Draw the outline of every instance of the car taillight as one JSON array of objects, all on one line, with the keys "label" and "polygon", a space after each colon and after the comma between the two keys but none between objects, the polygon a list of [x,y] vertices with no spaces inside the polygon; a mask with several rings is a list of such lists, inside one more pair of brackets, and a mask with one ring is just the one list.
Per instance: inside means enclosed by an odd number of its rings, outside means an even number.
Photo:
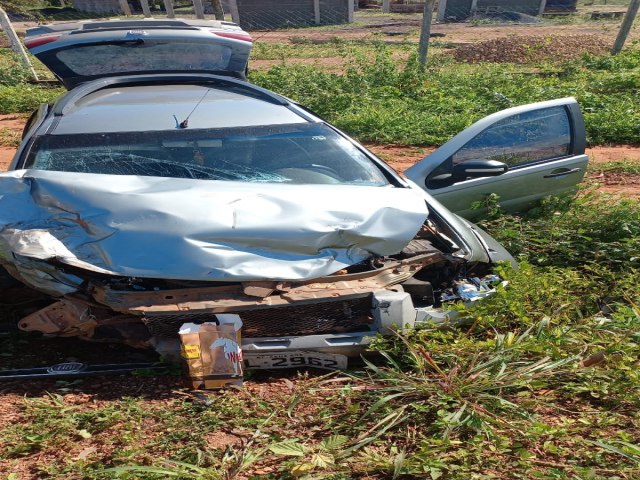
[{"label": "car taillight", "polygon": [[234,39],[244,41],[251,43],[253,41],[250,35],[243,33],[223,32],[219,32],[213,31],[214,34],[221,37]]},{"label": "car taillight", "polygon": [[62,35],[51,35],[47,36],[39,36],[32,38],[26,38],[24,41],[25,46],[30,49],[49,43],[56,41]]}]

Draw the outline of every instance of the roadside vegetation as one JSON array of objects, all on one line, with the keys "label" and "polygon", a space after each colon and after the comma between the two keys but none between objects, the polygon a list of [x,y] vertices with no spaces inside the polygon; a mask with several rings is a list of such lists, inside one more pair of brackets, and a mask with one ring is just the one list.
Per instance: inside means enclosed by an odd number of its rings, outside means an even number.
[{"label": "roadside vegetation", "polygon": [[[347,373],[251,374],[244,390],[193,394],[179,387],[178,377],[141,377],[41,383],[3,413],[8,420],[0,421],[0,467],[11,480],[26,478],[163,479],[303,478],[350,479],[635,479],[640,478],[640,262],[640,209],[637,201],[605,195],[588,186],[574,198],[550,199],[525,216],[502,215],[494,198],[488,198],[489,216],[481,224],[521,261],[519,270],[501,265],[499,275],[509,283],[488,300],[467,306],[451,305],[465,321],[448,328],[429,327],[376,341],[379,358]],[[250,73],[252,81],[301,102],[362,141],[411,145],[439,145],[477,119],[509,106],[573,95],[581,102],[591,144],[640,143],[640,49],[632,47],[616,58],[587,56],[557,65],[461,64],[445,54],[435,54],[426,71],[421,73],[406,46],[358,45],[337,41],[329,45],[257,45],[253,58],[283,60],[294,50],[308,58],[347,57],[343,74],[329,73],[319,67],[286,65]],[[0,65],[0,112],[25,112],[61,92],[28,85],[19,69],[4,56]],[[35,345],[31,336],[0,339],[0,358],[17,358]],[[637,174],[637,165],[618,162],[597,168]]]},{"label": "roadside vegetation", "polygon": [[[275,66],[267,71],[252,72],[251,80],[260,85],[282,93],[300,102],[363,141],[409,145],[440,145],[474,121],[498,110],[512,106],[555,98],[575,96],[583,108],[589,141],[593,144],[616,143],[640,143],[640,115],[637,92],[640,88],[640,49],[633,47],[614,59],[608,56],[587,56],[560,64],[546,63],[532,65],[492,64],[488,63],[470,64],[457,62],[449,54],[434,54],[426,72],[420,71],[413,55],[398,62],[391,53],[399,49],[381,44],[364,46],[336,41],[333,56],[348,58],[343,74],[329,73],[311,65]],[[270,45],[256,51],[257,58],[280,54],[289,49],[294,50],[297,46],[274,47]],[[327,45],[307,46],[307,51],[315,47],[320,51],[327,51]]]}]

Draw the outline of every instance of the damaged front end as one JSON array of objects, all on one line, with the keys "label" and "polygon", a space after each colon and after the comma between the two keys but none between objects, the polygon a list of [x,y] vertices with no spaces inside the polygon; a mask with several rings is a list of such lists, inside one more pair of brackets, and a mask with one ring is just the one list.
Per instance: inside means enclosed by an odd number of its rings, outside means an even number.
[{"label": "damaged front end", "polygon": [[[358,356],[377,333],[388,333],[392,327],[410,328],[421,322],[446,320],[448,314],[442,302],[480,298],[490,293],[492,278],[477,280],[490,273],[490,263],[470,260],[469,247],[461,244],[460,235],[425,205],[425,195],[410,189],[296,187],[253,186],[227,185],[223,188],[202,190],[199,183],[174,178],[171,186],[160,179],[135,177],[109,185],[85,175],[71,187],[68,173],[23,171],[4,175],[0,187],[22,193],[23,214],[12,219],[5,212],[0,237],[0,261],[13,276],[33,288],[53,296],[52,303],[18,320],[19,329],[57,336],[74,336],[95,341],[117,341],[140,347],[151,347],[168,356],[178,352],[178,330],[182,324],[214,321],[217,313],[236,313],[242,318],[242,345],[248,367],[261,367],[263,355],[299,351]],[[354,210],[352,199],[355,192],[364,200]],[[202,199],[217,216],[202,212]]]}]

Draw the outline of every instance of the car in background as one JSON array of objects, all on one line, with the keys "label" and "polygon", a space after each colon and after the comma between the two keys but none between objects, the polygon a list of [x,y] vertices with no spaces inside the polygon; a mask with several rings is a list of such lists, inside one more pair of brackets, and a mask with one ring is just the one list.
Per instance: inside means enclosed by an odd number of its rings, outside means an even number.
[{"label": "car in background", "polygon": [[536,198],[570,189],[583,176],[586,163],[583,119],[575,99],[560,99],[506,110],[485,118],[400,175],[351,138],[297,103],[243,80],[251,45],[250,36],[231,23],[210,21],[134,20],[43,26],[27,32],[26,45],[70,90],[51,105],[43,105],[31,118],[9,172],[0,175],[0,263],[16,280],[51,297],[51,304],[18,320],[22,330],[150,346],[164,352],[176,348],[178,328],[186,322],[214,321],[217,313],[238,313],[243,321],[242,346],[248,368],[274,368],[306,365],[344,369],[348,357],[359,355],[376,334],[448,319],[447,301],[472,301],[489,295],[498,279],[491,272],[497,262],[514,262],[509,253],[486,233],[441,204],[437,199],[463,214],[472,213],[468,203],[497,192],[508,207],[518,208]]}]

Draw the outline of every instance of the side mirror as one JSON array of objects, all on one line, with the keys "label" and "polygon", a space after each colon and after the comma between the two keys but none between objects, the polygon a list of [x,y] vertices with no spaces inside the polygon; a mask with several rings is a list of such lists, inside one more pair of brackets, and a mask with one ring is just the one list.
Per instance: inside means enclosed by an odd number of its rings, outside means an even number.
[{"label": "side mirror", "polygon": [[508,164],[494,160],[488,160],[480,159],[478,160],[469,160],[458,164],[453,167],[452,176],[453,181],[461,181],[469,179],[477,178],[498,176],[508,172]]}]

